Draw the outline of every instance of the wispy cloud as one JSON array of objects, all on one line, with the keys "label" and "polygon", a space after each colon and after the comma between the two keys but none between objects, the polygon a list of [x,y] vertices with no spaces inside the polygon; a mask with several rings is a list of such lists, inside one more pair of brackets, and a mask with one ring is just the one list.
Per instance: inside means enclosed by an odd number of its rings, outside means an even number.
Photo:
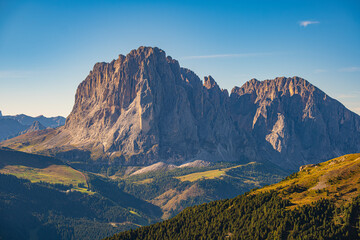
[{"label": "wispy cloud", "polygon": [[317,21],[311,21],[307,20],[305,21],[301,21],[300,20],[299,25],[303,27],[308,27],[306,26],[314,24],[318,24],[321,22]]},{"label": "wispy cloud", "polygon": [[341,99],[350,99],[357,98],[360,96],[357,94],[351,93],[353,94],[341,94],[336,96],[336,98]]},{"label": "wispy cloud", "polygon": [[264,52],[262,53],[247,53],[229,54],[224,54],[206,55],[190,56],[186,56],[179,58],[182,59],[204,59],[221,58],[230,58],[249,57],[254,57],[265,56],[269,56],[278,54],[280,53],[268,52]]},{"label": "wispy cloud", "polygon": [[345,101],[346,99],[346,102],[351,103],[356,103],[354,102],[358,103],[358,101],[360,98],[360,91],[355,90],[357,91],[352,91],[344,93],[341,93],[337,95],[335,95],[335,98],[344,100]]},{"label": "wispy cloud", "polygon": [[360,71],[360,67],[346,67],[348,68],[342,68],[338,70],[341,72],[359,72]]}]

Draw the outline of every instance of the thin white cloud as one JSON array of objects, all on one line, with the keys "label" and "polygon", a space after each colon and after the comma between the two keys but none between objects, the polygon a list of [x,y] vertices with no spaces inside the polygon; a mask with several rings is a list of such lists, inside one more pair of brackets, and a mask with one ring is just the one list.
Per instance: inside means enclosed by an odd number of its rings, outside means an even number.
[{"label": "thin white cloud", "polygon": [[190,56],[186,56],[179,58],[182,59],[204,59],[221,58],[229,58],[248,57],[253,57],[264,56],[268,56],[277,54],[279,53],[268,52],[264,52],[262,53],[249,53],[231,54],[222,54],[208,55]]},{"label": "thin white cloud", "polygon": [[317,21],[311,21],[307,20],[305,21],[301,21],[300,20],[299,25],[303,27],[308,27],[306,26],[314,24],[318,24],[321,22]]},{"label": "thin white cloud", "polygon": [[360,72],[360,67],[348,67],[346,68],[342,68],[338,70],[341,72]]},{"label": "thin white cloud", "polygon": [[336,98],[341,99],[352,99],[357,98],[360,96],[357,94],[353,94],[353,93],[351,94],[341,94],[337,96],[336,97]]}]

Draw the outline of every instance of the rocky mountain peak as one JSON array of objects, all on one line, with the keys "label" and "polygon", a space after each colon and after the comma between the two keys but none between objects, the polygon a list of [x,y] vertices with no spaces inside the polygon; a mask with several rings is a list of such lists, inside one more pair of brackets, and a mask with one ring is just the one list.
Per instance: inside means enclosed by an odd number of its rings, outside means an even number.
[{"label": "rocky mountain peak", "polygon": [[[38,151],[50,150],[68,157],[77,158],[73,153],[67,154],[62,152],[76,149],[90,154],[90,159],[120,164],[150,165],[161,161],[167,164],[179,164],[197,159],[208,161],[270,161],[285,168],[296,169],[302,165],[309,164],[314,159],[321,161],[343,154],[360,151],[360,117],[348,110],[340,103],[327,95],[304,79],[297,77],[281,77],[270,80],[259,81],[253,78],[240,87],[233,87],[230,97],[226,90],[222,90],[211,76],[205,77],[203,83],[192,70],[181,68],[177,61],[158,48],[141,47],[108,63],[97,63],[84,81],[80,83],[76,92],[74,107],[67,119],[65,126],[52,131],[43,131],[38,138],[32,137],[33,147],[25,150]],[[15,140],[15,146],[22,146],[18,141],[30,141],[26,140]],[[10,141],[3,146],[11,146]]]},{"label": "rocky mountain peak", "polygon": [[41,130],[47,128],[38,121],[34,121],[32,125],[30,127],[35,130]]},{"label": "rocky mountain peak", "polygon": [[212,77],[213,76],[208,75],[210,76],[204,77],[204,82],[203,84],[205,88],[209,89],[214,88],[214,87],[219,88],[218,84],[215,81]]},{"label": "rocky mountain peak", "polygon": [[316,90],[320,91],[314,86],[303,78],[297,77],[296,76],[291,78],[282,77],[278,77],[272,80],[259,81],[256,79],[252,79],[244,84],[241,88],[235,86],[232,90],[232,93],[241,94],[239,95],[246,94],[250,94],[253,92],[260,93],[259,90],[265,93],[274,92],[278,92],[281,94],[287,94],[291,95],[298,94],[303,95],[306,93],[314,92]]},{"label": "rocky mountain peak", "polygon": [[43,130],[47,128],[38,121],[34,121],[31,126],[30,125],[27,129],[20,133],[21,134],[23,134],[33,132],[40,130]]},{"label": "rocky mountain peak", "polygon": [[157,47],[152,47],[142,46],[137,49],[133,49],[128,55],[129,56],[138,57],[136,56],[141,56],[145,58],[147,58],[151,55],[161,56],[165,57],[166,56],[164,51]]},{"label": "rocky mountain peak", "polygon": [[[233,114],[235,119],[239,117],[238,124],[252,132],[257,142],[265,148],[269,147],[268,151],[275,151],[273,156],[278,155],[279,159],[283,156],[289,156],[300,149],[304,157],[294,156],[290,158],[304,158],[296,162],[304,161],[304,164],[310,163],[304,159],[310,159],[314,156],[325,159],[333,157],[342,151],[336,143],[345,142],[353,146],[354,152],[360,151],[359,147],[354,144],[355,139],[360,139],[360,132],[357,130],[360,123],[360,118],[355,114],[350,113],[341,103],[329,97],[319,89],[304,79],[299,77],[285,78],[287,77],[280,77],[273,80],[256,81],[252,80],[246,83],[241,87],[235,87],[231,94]],[[345,132],[345,128],[353,129],[352,140],[347,140]],[[283,159],[282,162],[287,161],[292,164],[294,160]],[[274,162],[280,165],[281,163],[274,159]],[[263,143],[259,142],[260,138]]]},{"label": "rocky mountain peak", "polygon": [[[103,152],[107,157],[126,156],[130,155],[139,160],[141,155],[141,161],[154,161],[164,157],[168,161],[182,161],[190,160],[179,152],[195,156],[197,152],[196,147],[205,138],[211,137],[215,143],[215,139],[220,137],[218,132],[213,130],[208,131],[209,123],[205,123],[204,117],[215,118],[223,111],[214,112],[213,105],[222,108],[226,98],[212,77],[206,78],[204,88],[199,78],[192,72],[181,68],[177,61],[166,55],[164,51],[158,48],[141,47],[132,51],[126,56],[120,55],[118,59],[108,63],[97,63],[89,75],[78,87],[75,98],[75,104],[71,113],[67,119],[65,127],[59,134],[64,138],[68,138],[71,145],[84,146],[94,152]],[[209,93],[207,86],[214,89]],[[203,154],[212,155],[203,150]]]}]

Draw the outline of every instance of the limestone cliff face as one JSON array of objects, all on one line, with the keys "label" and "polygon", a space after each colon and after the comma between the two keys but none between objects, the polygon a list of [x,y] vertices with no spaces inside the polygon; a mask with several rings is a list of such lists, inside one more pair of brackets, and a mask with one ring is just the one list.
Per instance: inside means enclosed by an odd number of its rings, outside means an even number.
[{"label": "limestone cliff face", "polygon": [[339,102],[331,98],[323,92],[305,80],[297,77],[289,78],[281,77],[273,80],[259,81],[254,79],[244,84],[241,88],[235,87],[231,94],[231,113],[237,125],[251,132],[261,151],[262,156],[269,159],[276,164],[293,168],[297,165],[312,163],[313,159],[325,160],[345,153],[360,152],[360,117],[347,109]]},{"label": "limestone cliff face", "polygon": [[[87,77],[79,86],[76,93],[74,107],[64,126],[54,130],[30,134],[5,142],[2,146],[15,147],[21,150],[22,142],[27,142],[25,150],[35,152],[47,151],[65,158],[83,158],[87,156],[93,159],[112,163],[149,165],[161,161],[167,163],[181,163],[197,159],[209,161],[231,161],[235,160],[254,161],[270,161],[285,168],[296,169],[302,165],[353,152],[360,152],[360,117],[348,110],[342,105],[305,80],[297,77],[260,81],[253,79],[242,86],[233,88],[230,97],[226,90],[222,90],[211,76],[205,77],[202,82],[196,74],[189,70],[180,67],[178,62],[165,54],[160,48],[141,47],[132,51],[126,56],[121,55],[110,63],[97,63]],[[80,149],[82,154],[78,154],[75,149]],[[29,140],[35,143],[29,145]]]},{"label": "limestone cliff face", "polygon": [[169,162],[183,162],[196,157],[207,158],[214,160],[233,160],[234,156],[230,136],[234,130],[227,112],[228,92],[221,90],[214,80],[210,76],[205,78],[204,83],[191,71],[180,68],[179,63],[171,58],[166,56],[164,51],[157,48],[142,47],[132,51],[126,56],[120,55],[118,59],[108,63],[97,63],[86,79],[79,86],[76,93],[74,107],[67,119],[64,128],[60,129],[54,139],[67,139],[66,144],[90,150],[93,158],[105,158],[118,159],[129,164],[148,164],[162,160]]}]

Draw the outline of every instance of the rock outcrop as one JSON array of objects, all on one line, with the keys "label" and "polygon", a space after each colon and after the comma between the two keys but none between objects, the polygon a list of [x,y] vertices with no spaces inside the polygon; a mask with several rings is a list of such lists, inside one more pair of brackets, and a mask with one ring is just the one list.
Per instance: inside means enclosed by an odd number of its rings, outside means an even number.
[{"label": "rock outcrop", "polygon": [[[130,52],[127,56],[121,55],[110,63],[97,63],[87,77],[79,86],[76,93],[74,106],[64,126],[52,131],[44,131],[36,136],[32,133],[31,140],[36,143],[26,147],[26,151],[39,152],[45,151],[67,158],[76,158],[76,151],[88,152],[91,159],[113,164],[150,165],[160,161],[170,164],[179,164],[197,159],[208,161],[270,161],[284,168],[295,169],[302,165],[348,153],[360,151],[360,117],[347,109],[339,102],[331,98],[305,80],[297,77],[260,81],[253,79],[242,86],[233,88],[230,97],[228,91],[221,89],[211,76],[205,77],[202,82],[196,74],[187,69],[181,68],[177,61],[168,56],[159,48],[141,47]],[[30,137],[25,136],[6,141],[3,145],[21,150],[21,142],[28,141]]]}]

